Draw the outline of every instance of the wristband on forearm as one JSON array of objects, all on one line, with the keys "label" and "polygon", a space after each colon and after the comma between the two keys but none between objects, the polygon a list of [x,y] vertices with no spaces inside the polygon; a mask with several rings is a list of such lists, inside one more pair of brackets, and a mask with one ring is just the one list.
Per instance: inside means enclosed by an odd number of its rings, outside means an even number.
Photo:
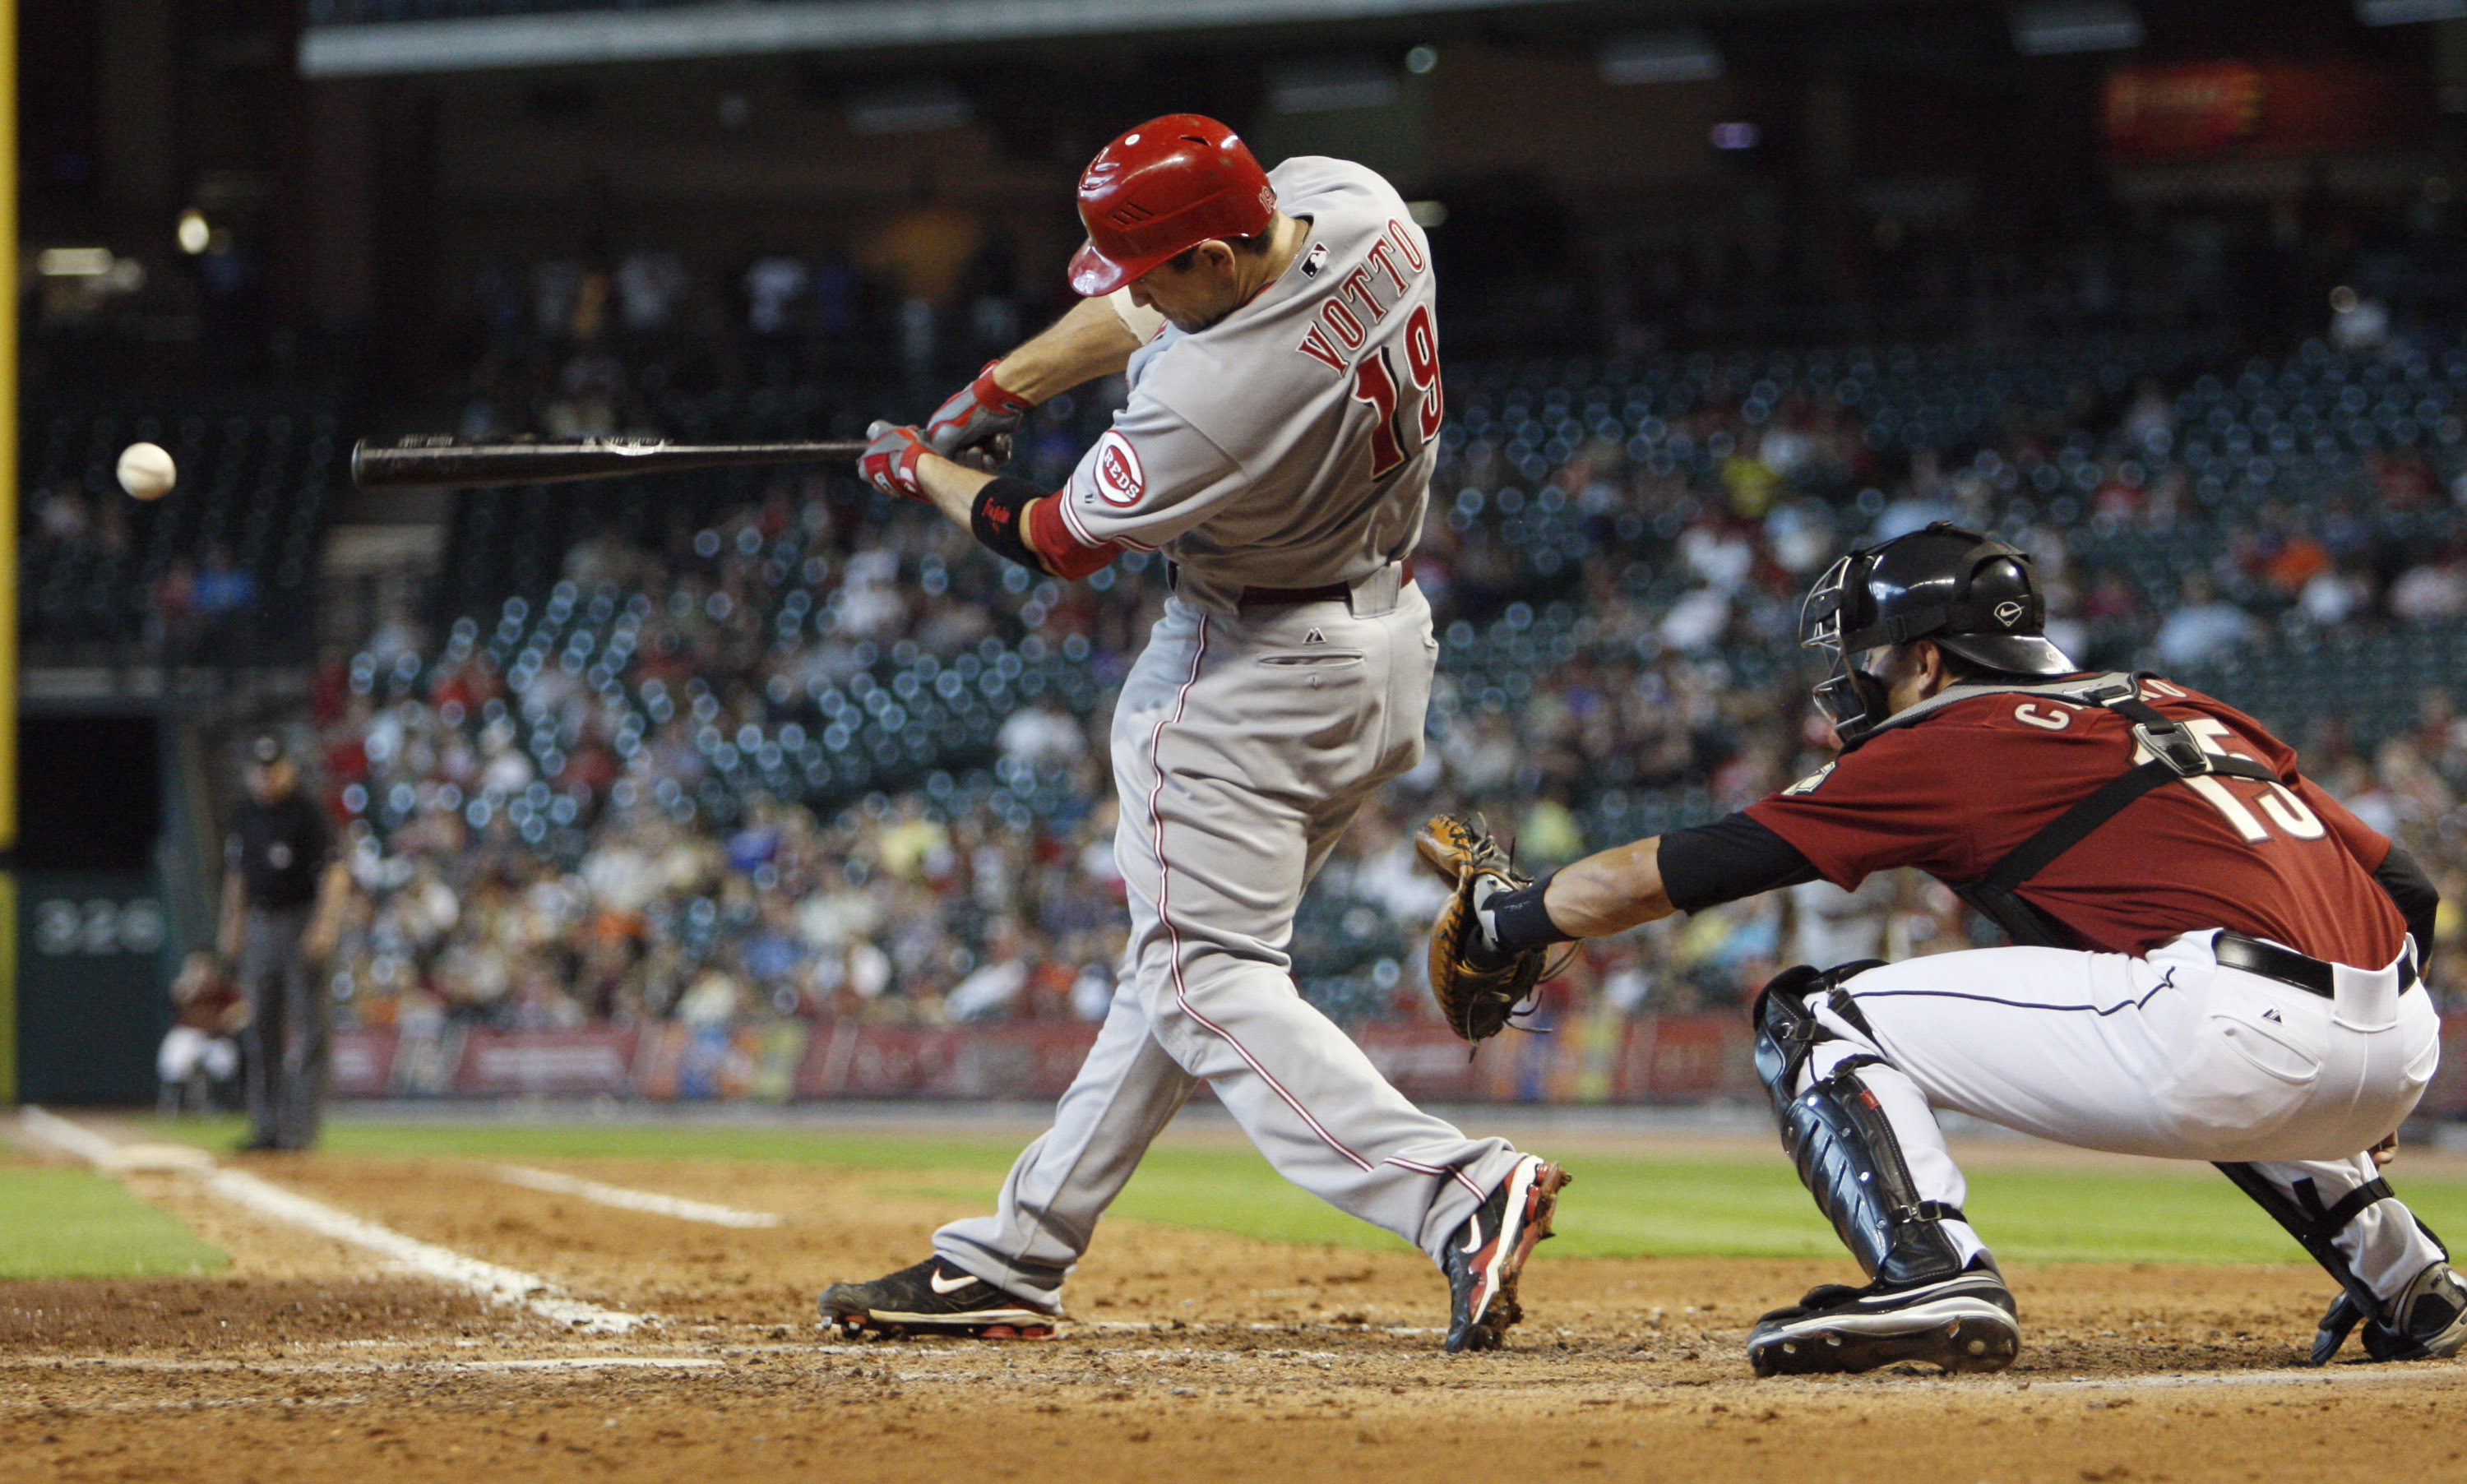
[{"label": "wristband on forearm", "polygon": [[1551,920],[1544,900],[1555,872],[1528,887],[1491,894],[1477,907],[1477,918],[1482,924],[1489,946],[1507,956],[1573,940],[1575,935],[1564,932]]},{"label": "wristband on forearm", "polygon": [[1048,493],[1027,481],[1002,475],[989,481],[979,490],[971,509],[970,529],[981,544],[1015,564],[1041,573],[1048,572],[1046,565],[1025,538],[1025,513],[1030,504]]}]

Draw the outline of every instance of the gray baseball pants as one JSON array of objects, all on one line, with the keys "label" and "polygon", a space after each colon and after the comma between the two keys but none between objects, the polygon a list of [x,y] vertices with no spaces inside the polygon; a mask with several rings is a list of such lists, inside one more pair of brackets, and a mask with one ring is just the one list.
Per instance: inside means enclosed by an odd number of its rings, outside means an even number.
[{"label": "gray baseball pants", "polygon": [[294,1150],[312,1147],[318,1135],[328,1075],[330,1018],[317,969],[300,945],[311,916],[311,909],[246,909],[238,976],[252,1016],[242,1034],[246,1059],[245,1092],[252,1140]]},{"label": "gray baseball pants", "polygon": [[1126,679],[1112,726],[1112,753],[1120,812],[1115,851],[1127,887],[1132,930],[1113,1007],[1049,1131],[1023,1153],[1006,1180],[995,1215],[951,1223],[935,1235],[936,1253],[985,1281],[1049,1307],[1146,1148],[1203,1080],[1280,1174],[1342,1209],[1401,1236],[1434,1256],[1520,1158],[1503,1139],[1475,1139],[1417,1108],[1388,1084],[1357,1044],[1299,995],[1287,951],[1300,896],[1367,797],[1418,760],[1437,648],[1427,602],[1393,566],[1355,588],[1352,599],[1242,609],[1230,596],[1186,578]]}]

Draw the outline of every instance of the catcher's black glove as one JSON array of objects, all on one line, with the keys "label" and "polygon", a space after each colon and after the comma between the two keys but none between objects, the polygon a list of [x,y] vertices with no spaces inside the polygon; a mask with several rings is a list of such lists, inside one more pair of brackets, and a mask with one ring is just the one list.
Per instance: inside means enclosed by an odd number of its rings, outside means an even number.
[{"label": "catcher's black glove", "polygon": [[1531,886],[1531,879],[1516,869],[1507,853],[1490,835],[1482,817],[1444,815],[1432,818],[1416,835],[1415,847],[1422,860],[1456,888],[1434,925],[1429,947],[1429,977],[1433,994],[1451,1030],[1476,1045],[1504,1029],[1544,974],[1546,952],[1541,947],[1509,954],[1491,945],[1477,915],[1483,902],[1494,893]]}]

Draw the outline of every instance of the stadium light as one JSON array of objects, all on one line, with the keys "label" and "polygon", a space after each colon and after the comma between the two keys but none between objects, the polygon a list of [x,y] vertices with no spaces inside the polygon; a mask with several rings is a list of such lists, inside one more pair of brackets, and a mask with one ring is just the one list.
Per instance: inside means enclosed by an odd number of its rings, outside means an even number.
[{"label": "stadium light", "polygon": [[1330,57],[1294,61],[1270,67],[1267,77],[1268,105],[1273,112],[1289,115],[1351,108],[1391,106],[1400,92],[1395,73],[1377,59],[1362,57]]},{"label": "stadium light", "polygon": [[2009,13],[2015,48],[2025,56],[2050,56],[2133,49],[2143,40],[2143,25],[2137,11],[2123,0],[2044,0],[2015,6]]},{"label": "stadium light", "polygon": [[1720,52],[1704,34],[1691,28],[1618,35],[1605,41],[1596,54],[1602,81],[1615,86],[1705,80],[1721,77],[1724,65]]},{"label": "stadium light", "polygon": [[178,217],[175,229],[175,240],[181,251],[190,257],[203,254],[212,243],[211,226],[201,211],[192,208],[183,211]]},{"label": "stadium light", "polygon": [[102,277],[110,274],[117,259],[109,248],[53,248],[43,250],[36,255],[35,265],[37,273],[45,277]]},{"label": "stadium light", "polygon": [[974,121],[974,110],[967,99],[947,79],[932,79],[876,89],[850,97],[846,107],[851,131],[862,136],[920,132],[963,126]]},{"label": "stadium light", "polygon": [[2357,0],[2356,11],[2360,20],[2368,26],[2387,26],[2467,18],[2467,0]]}]

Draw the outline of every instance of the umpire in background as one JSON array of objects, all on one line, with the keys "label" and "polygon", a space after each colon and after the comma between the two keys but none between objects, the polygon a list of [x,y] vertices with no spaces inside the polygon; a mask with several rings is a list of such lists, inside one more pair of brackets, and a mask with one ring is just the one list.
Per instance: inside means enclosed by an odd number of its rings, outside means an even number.
[{"label": "umpire in background", "polygon": [[252,1130],[242,1151],[305,1150],[316,1141],[328,1072],[330,1012],[321,972],[333,948],[351,879],[336,852],[334,831],[322,807],[302,785],[300,770],[279,736],[266,732],[251,739],[246,756],[245,788],[228,843],[217,947],[227,962],[237,962],[236,978],[251,1012],[244,1035],[246,1103]]}]

